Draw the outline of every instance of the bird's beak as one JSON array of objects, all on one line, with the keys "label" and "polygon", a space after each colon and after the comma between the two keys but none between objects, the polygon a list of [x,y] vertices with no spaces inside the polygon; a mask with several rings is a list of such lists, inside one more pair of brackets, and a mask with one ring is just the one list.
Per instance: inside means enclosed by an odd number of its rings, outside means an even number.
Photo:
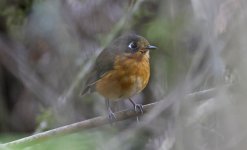
[{"label": "bird's beak", "polygon": [[149,50],[156,49],[158,48],[155,46],[149,45],[145,48]]}]

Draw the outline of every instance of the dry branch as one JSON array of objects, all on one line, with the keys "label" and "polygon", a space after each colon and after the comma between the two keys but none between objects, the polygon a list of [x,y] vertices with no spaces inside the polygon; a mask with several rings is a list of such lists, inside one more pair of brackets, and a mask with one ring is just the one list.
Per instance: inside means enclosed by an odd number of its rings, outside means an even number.
[{"label": "dry branch", "polygon": [[[4,144],[0,145],[0,147],[12,148],[13,147],[27,147],[55,137],[61,136],[74,133],[80,131],[105,125],[110,123],[107,116],[101,116],[86,120],[76,123],[61,127],[44,132],[40,133],[14,141]],[[196,98],[197,99],[213,97],[216,90],[216,89],[212,88],[204,91],[200,91],[195,93],[190,94],[187,96],[188,100],[194,99]],[[115,122],[116,121],[120,121],[135,117],[141,114],[136,112],[132,110],[123,110],[125,111],[115,112],[116,118]],[[144,113],[148,112],[151,109],[156,105],[159,105],[160,102],[156,102],[154,103],[148,104],[143,106]]]},{"label": "dry branch", "polygon": [[[55,137],[64,135],[74,133],[78,131],[82,131],[88,129],[98,127],[110,123],[108,117],[106,116],[100,116],[90,119],[86,120],[76,123],[68,125],[51,130],[33,135],[28,137],[7,143],[2,145],[4,147],[27,147]],[[140,115],[140,113],[138,113],[133,110],[124,110],[126,111],[117,112],[115,113],[116,117],[116,120],[114,121],[120,121]],[[155,105],[155,103],[151,103],[143,106],[144,113],[145,113]]]}]

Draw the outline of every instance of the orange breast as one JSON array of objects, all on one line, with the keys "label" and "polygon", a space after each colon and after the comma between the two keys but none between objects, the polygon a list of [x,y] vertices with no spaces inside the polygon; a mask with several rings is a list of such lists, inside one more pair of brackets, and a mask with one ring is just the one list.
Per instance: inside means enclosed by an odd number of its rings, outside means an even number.
[{"label": "orange breast", "polygon": [[130,97],[142,91],[146,86],[149,80],[150,74],[149,58],[148,54],[145,55],[147,55],[137,59],[137,57],[119,56],[117,56],[114,66],[114,69],[106,73],[101,79],[96,82],[96,91],[106,98],[113,100],[121,99]]}]

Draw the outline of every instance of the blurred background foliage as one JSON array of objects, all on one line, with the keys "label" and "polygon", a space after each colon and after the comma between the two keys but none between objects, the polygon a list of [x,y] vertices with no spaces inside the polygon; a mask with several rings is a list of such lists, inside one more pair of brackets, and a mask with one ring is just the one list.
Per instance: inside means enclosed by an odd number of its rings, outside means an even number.
[{"label": "blurred background foliage", "polygon": [[[63,137],[53,139],[33,146],[27,149],[82,149],[168,149],[192,150],[205,149],[245,149],[246,134],[240,131],[247,131],[245,126],[247,123],[244,118],[246,104],[244,100],[246,92],[246,45],[246,1],[240,0],[125,0],[0,0],[0,139],[0,143],[6,142],[54,128],[105,114],[105,108],[103,98],[96,94],[80,97],[79,93],[83,87],[84,77],[94,62],[96,56],[111,41],[118,36],[127,32],[132,32],[142,35],[159,48],[151,53],[151,78],[149,84],[142,93],[134,97],[135,102],[145,104],[161,100],[168,101],[173,100],[172,106],[165,110],[159,109],[159,115],[155,116],[152,122],[142,119],[149,125],[133,130],[132,126],[136,123],[135,118],[118,123],[112,127],[103,127]],[[210,88],[219,88],[217,93],[211,100],[205,99],[198,101],[185,101],[186,94]],[[113,104],[116,111],[132,107],[130,103],[123,101]],[[225,84],[235,84],[230,90],[226,89]]]}]

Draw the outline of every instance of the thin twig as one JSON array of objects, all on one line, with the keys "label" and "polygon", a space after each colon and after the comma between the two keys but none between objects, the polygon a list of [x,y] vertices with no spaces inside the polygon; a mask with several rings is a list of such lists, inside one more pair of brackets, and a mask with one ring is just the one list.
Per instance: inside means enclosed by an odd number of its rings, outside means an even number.
[{"label": "thin twig", "polygon": [[[87,120],[61,127],[44,132],[40,133],[14,141],[0,145],[2,147],[10,148],[15,147],[27,147],[55,137],[61,136],[77,132],[78,131],[82,131],[88,129],[97,127],[109,124],[109,121],[107,116],[100,116]],[[123,110],[125,111],[115,112],[116,118],[115,122],[116,121],[120,121],[135,117],[141,114],[137,113],[133,110]],[[202,97],[213,97],[212,92],[216,90],[217,89],[212,88],[204,91],[200,91],[195,93],[190,94],[186,97],[190,98],[197,97],[197,98]],[[159,105],[160,102],[156,102],[154,103],[148,104],[143,106],[144,113],[148,112],[151,109],[156,105]],[[206,95],[211,95],[209,96]]]},{"label": "thin twig", "polygon": [[[8,147],[12,148],[13,147],[25,147],[33,145],[49,139],[52,138],[59,136],[62,136],[68,134],[74,133],[78,131],[82,131],[88,129],[98,127],[104,125],[109,124],[109,120],[107,116],[100,116],[90,119],[86,120],[76,123],[68,125],[37,134],[14,141],[1,145],[1,146],[5,147],[9,148]],[[140,113],[136,112],[133,110],[126,110],[124,111],[116,112],[115,114],[116,116],[116,120],[114,121],[120,121],[140,115]],[[148,104],[143,106],[143,109],[144,113],[145,113],[154,106],[157,102],[155,103]]]}]

